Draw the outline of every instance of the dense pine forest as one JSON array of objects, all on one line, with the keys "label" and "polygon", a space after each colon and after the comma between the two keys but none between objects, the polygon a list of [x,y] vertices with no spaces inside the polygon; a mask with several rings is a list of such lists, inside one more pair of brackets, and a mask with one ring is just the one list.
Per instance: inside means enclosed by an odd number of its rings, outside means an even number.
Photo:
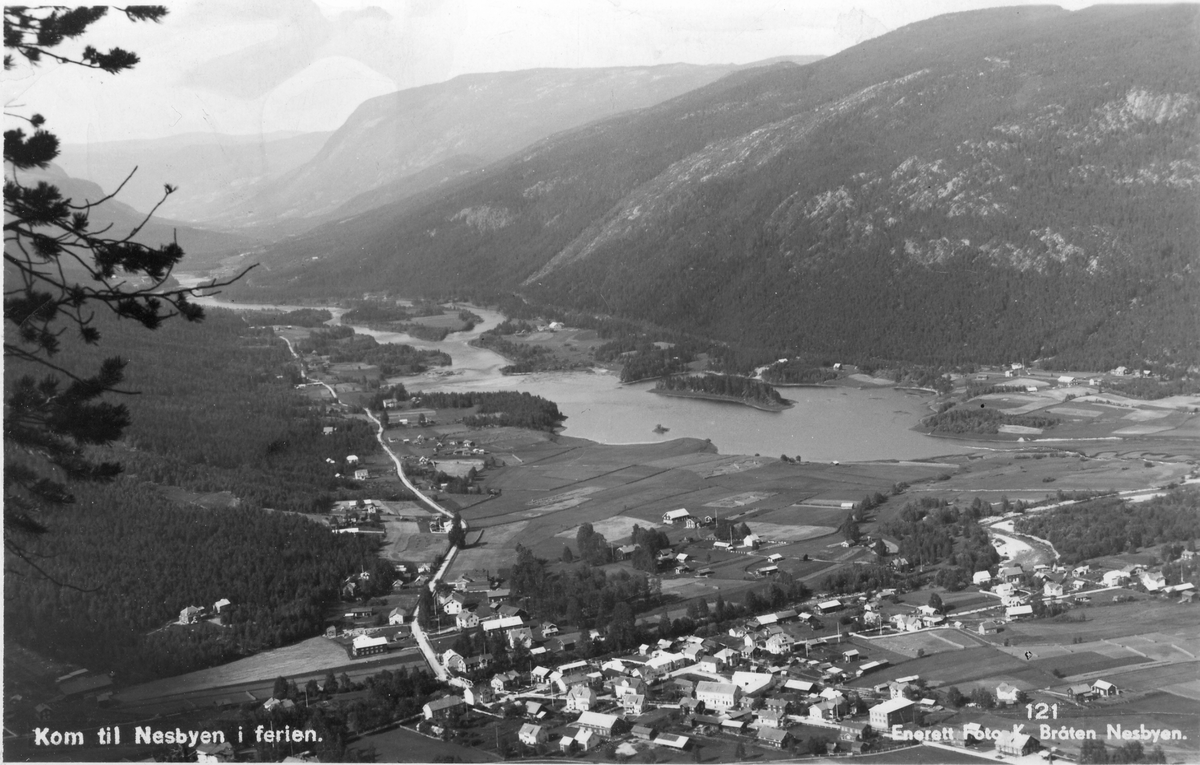
[{"label": "dense pine forest", "polygon": [[319,327],[332,320],[333,316],[328,309],[301,308],[289,311],[277,311],[269,310],[240,312],[247,323],[253,326],[286,326]]},{"label": "dense pine forest", "polygon": [[420,374],[433,366],[445,366],[451,363],[450,356],[444,352],[418,349],[408,345],[389,343],[379,343],[373,336],[356,334],[352,327],[341,325],[331,328],[314,330],[309,336],[297,343],[297,352],[305,354],[316,354],[327,358],[332,363],[363,363],[377,366],[383,376],[412,375]]},{"label": "dense pine forest", "polygon": [[566,418],[558,409],[556,404],[544,398],[523,392],[508,391],[496,392],[433,392],[421,392],[419,400],[420,405],[440,409],[476,408],[475,413],[464,417],[463,422],[470,427],[507,426],[554,432]]},{"label": "dense pine forest", "polygon": [[1053,428],[1060,421],[1053,417],[1029,415],[1008,415],[994,409],[966,407],[953,409],[933,415],[924,419],[921,424],[933,433],[948,434],[998,434],[1002,425],[1042,429]]},{"label": "dense pine forest", "polygon": [[[364,497],[354,482],[336,477],[337,468],[324,460],[375,451],[378,447],[369,423],[345,420],[330,437],[320,435],[328,420],[321,407],[293,390],[299,373],[285,344],[266,329],[252,327],[237,313],[211,309],[202,323],[168,322],[153,332],[97,314],[102,340],[99,346],[86,346],[71,339],[64,343],[64,354],[81,369],[96,368],[102,358],[116,354],[127,360],[125,388],[139,393],[112,399],[127,406],[132,420],[123,440],[111,448],[113,458],[122,463],[128,476],[162,485],[178,486],[197,492],[231,491],[246,506],[306,512],[326,511],[334,500]],[[23,372],[15,363],[8,372],[8,380]]]},{"label": "dense pine forest", "polygon": [[990,541],[986,531],[977,521],[992,511],[981,503],[965,508],[949,505],[943,500],[926,498],[918,502],[909,502],[903,506],[897,519],[881,526],[882,533],[896,539],[899,545],[899,555],[918,567],[946,564],[937,574],[937,584],[956,591],[968,585],[974,572],[995,567],[1000,561],[1000,556]]},{"label": "dense pine forest", "polygon": [[[168,322],[154,332],[98,314],[102,344],[88,347],[64,337],[64,356],[81,369],[95,368],[103,357],[118,354],[128,362],[123,388],[139,391],[136,396],[109,396],[128,407],[131,422],[122,441],[102,451],[124,466],[124,475],[111,485],[72,484],[75,501],[54,513],[37,562],[54,578],[79,589],[62,588],[41,577],[6,576],[6,629],[10,635],[52,655],[97,669],[110,667],[131,680],[186,671],[315,634],[322,626],[322,611],[344,577],[374,563],[374,551],[363,542],[332,535],[319,521],[282,511],[313,513],[327,510],[334,500],[367,497],[355,482],[335,476],[338,468],[325,460],[378,449],[368,423],[340,419],[335,434],[321,435],[329,416],[292,386],[298,375],[286,344],[232,312],[212,310],[202,323]],[[155,631],[187,605],[211,606],[220,597],[235,602],[226,625]],[[194,493],[227,492],[218,510],[183,504],[178,492],[159,487],[179,487]],[[380,568],[376,581],[390,584],[390,566]],[[7,370],[9,381],[25,370],[15,363]]]},{"label": "dense pine forest", "polygon": [[767,367],[762,374],[763,381],[773,384],[814,385],[823,383],[837,378],[838,374],[834,369],[818,367],[799,359],[776,362]]},{"label": "dense pine forest", "polygon": [[[124,681],[136,681],[199,669],[318,634],[324,626],[323,610],[337,595],[341,580],[365,566],[373,575],[371,585],[390,592],[392,566],[377,562],[373,543],[352,535],[332,535],[324,524],[298,515],[237,508],[209,509],[176,506],[154,487],[128,478],[111,485],[78,487],[77,502],[58,511],[40,551],[48,555],[38,563],[65,588],[43,577],[5,577],[5,618],[8,637],[60,659],[98,670],[116,670]],[[224,597],[234,604],[221,623],[159,629],[179,617],[180,610],[191,605],[209,607]]]},{"label": "dense pine forest", "polygon": [[1167,543],[1188,543],[1200,538],[1200,492],[1195,489],[1177,489],[1165,495],[1136,505],[1117,498],[1103,498],[1018,519],[1014,527],[1019,532],[1043,538],[1051,542],[1068,565],[1099,557],[1137,551],[1142,548]]},{"label": "dense pine forest", "polygon": [[670,393],[687,394],[691,393],[746,402],[776,408],[784,407],[788,404],[771,385],[750,378],[734,375],[688,375],[662,378],[656,385],[655,390]]}]

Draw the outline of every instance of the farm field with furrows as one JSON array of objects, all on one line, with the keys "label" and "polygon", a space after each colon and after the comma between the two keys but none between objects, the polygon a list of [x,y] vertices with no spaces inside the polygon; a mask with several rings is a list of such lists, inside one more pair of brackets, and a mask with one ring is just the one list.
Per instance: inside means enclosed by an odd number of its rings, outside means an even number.
[{"label": "farm field with furrows", "polygon": [[[462,557],[453,564],[456,571],[469,567],[465,561],[494,559],[501,548],[521,544],[546,557],[557,558],[564,542],[570,542],[581,524],[590,523],[614,545],[627,541],[633,526],[662,527],[662,513],[684,506],[700,517],[736,518],[762,527],[752,529],[767,541],[780,543],[779,553],[798,560],[805,554],[830,558],[825,539],[845,520],[843,503],[860,501],[867,494],[888,492],[894,483],[923,480],[941,473],[948,465],[914,462],[843,465],[791,465],[767,458],[734,460],[739,470],[728,470],[729,459],[713,453],[711,445],[696,439],[682,439],[656,444],[609,446],[567,439],[556,445],[550,442],[516,443],[511,438],[502,445],[513,448],[503,467],[486,470],[486,485],[503,492],[462,511],[471,529],[496,529],[498,534],[484,537],[488,555]],[[709,537],[708,529],[686,530],[663,526],[674,541]],[[469,432],[464,435],[484,444],[488,432]],[[745,575],[746,563],[735,574],[740,581]],[[501,530],[518,523],[522,532]],[[493,440],[488,451],[501,447]]]},{"label": "farm field with furrows", "polygon": [[1143,593],[1138,601],[1123,603],[1110,603],[1071,611],[1072,617],[1082,613],[1087,617],[1085,622],[1052,619],[1008,624],[1005,632],[989,638],[1001,644],[1006,637],[1015,645],[1068,644],[1077,636],[1094,641],[1101,640],[1124,642],[1118,639],[1145,634],[1148,625],[1153,625],[1156,634],[1168,635],[1187,642],[1191,653],[1199,653],[1193,646],[1194,637],[1200,633],[1200,609],[1181,607],[1176,603],[1146,598]]}]

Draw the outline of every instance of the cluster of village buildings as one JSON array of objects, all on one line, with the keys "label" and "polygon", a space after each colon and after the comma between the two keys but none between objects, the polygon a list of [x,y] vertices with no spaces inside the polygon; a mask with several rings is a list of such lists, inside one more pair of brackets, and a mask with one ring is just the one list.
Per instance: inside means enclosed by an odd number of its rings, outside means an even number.
[{"label": "cluster of village buildings", "polygon": [[[555,747],[567,752],[587,751],[610,740],[643,741],[670,748],[687,749],[695,736],[726,736],[778,749],[814,735],[831,740],[836,751],[861,752],[873,740],[891,742],[920,732],[925,716],[943,709],[916,675],[851,689],[845,684],[888,666],[887,659],[869,661],[861,649],[836,637],[800,639],[804,612],[788,609],[739,621],[724,636],[665,639],[641,646],[636,652],[605,659],[577,660],[555,665],[550,660],[558,650],[570,650],[580,636],[557,633],[553,625],[531,626],[519,612],[485,621],[485,629],[503,630],[511,646],[532,646],[530,672],[504,671],[484,680],[491,655],[465,657],[450,649],[439,656],[455,691],[424,705],[424,717],[432,726],[446,725],[454,712],[473,707],[494,710],[515,703],[525,720],[518,737],[528,747]],[[1037,739],[1023,735],[990,736],[967,725],[945,742],[953,745],[993,747],[998,754],[1025,755],[1040,748]],[[1119,689],[1105,680],[1069,690],[1076,701],[1116,695]],[[1018,688],[1002,681],[993,691],[1000,704],[1015,704],[1023,698]]]}]

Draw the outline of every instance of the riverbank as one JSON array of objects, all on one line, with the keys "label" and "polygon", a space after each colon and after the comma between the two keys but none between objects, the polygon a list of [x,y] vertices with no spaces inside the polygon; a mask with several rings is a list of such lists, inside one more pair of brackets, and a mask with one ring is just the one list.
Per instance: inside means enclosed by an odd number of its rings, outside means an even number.
[{"label": "riverbank", "polygon": [[781,405],[770,404],[748,400],[741,398],[693,391],[673,390],[654,388],[649,391],[665,397],[698,399],[726,403],[739,404],[763,411],[772,412],[781,412],[794,406],[794,402],[787,402]]}]

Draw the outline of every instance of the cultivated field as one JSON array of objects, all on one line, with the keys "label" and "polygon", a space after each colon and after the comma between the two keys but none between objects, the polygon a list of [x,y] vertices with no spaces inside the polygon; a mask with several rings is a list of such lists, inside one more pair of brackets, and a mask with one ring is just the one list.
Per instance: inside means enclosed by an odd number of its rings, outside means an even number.
[{"label": "cultivated field", "polygon": [[530,523],[526,521],[483,529],[478,543],[458,552],[447,574],[447,579],[453,579],[457,574],[474,569],[482,569],[494,574],[500,569],[510,567],[515,560],[514,549],[517,543],[523,543],[522,535]]},{"label": "cultivated field", "polygon": [[968,636],[956,631],[944,630],[935,630],[884,637],[871,640],[869,644],[878,646],[894,653],[914,658],[923,650],[925,656],[948,651],[960,651],[970,647],[978,647],[978,643]]},{"label": "cultivated field", "polygon": [[[1048,644],[1068,644],[1077,637],[1093,640],[1110,640],[1144,634],[1148,626],[1153,627],[1157,634],[1173,636],[1175,640],[1191,640],[1200,634],[1200,608],[1167,601],[1147,598],[1143,595],[1135,602],[1106,604],[1072,610],[1069,615],[1085,614],[1086,621],[1080,622],[1063,619],[1047,619],[1009,624],[999,639],[1008,638],[1015,644],[1027,645]],[[1196,655],[1200,647],[1190,643],[1184,645]]]},{"label": "cultivated field", "polygon": [[277,649],[220,666],[122,689],[120,694],[122,703],[129,704],[148,699],[257,680],[269,680],[281,676],[288,677],[346,665],[349,661],[345,650],[338,644],[323,637],[314,637],[291,646]]},{"label": "cultivated field", "polygon": [[354,748],[362,749],[368,746],[374,746],[377,762],[493,762],[501,758],[493,752],[486,752],[478,748],[462,746],[456,743],[444,742],[424,736],[406,728],[398,728],[388,731],[364,736],[354,743]]},{"label": "cultivated field", "polygon": [[427,533],[427,525],[413,521],[386,519],[383,522],[386,532],[385,543],[380,554],[385,560],[410,562],[418,564],[430,563],[444,553],[447,547],[446,535]]}]

